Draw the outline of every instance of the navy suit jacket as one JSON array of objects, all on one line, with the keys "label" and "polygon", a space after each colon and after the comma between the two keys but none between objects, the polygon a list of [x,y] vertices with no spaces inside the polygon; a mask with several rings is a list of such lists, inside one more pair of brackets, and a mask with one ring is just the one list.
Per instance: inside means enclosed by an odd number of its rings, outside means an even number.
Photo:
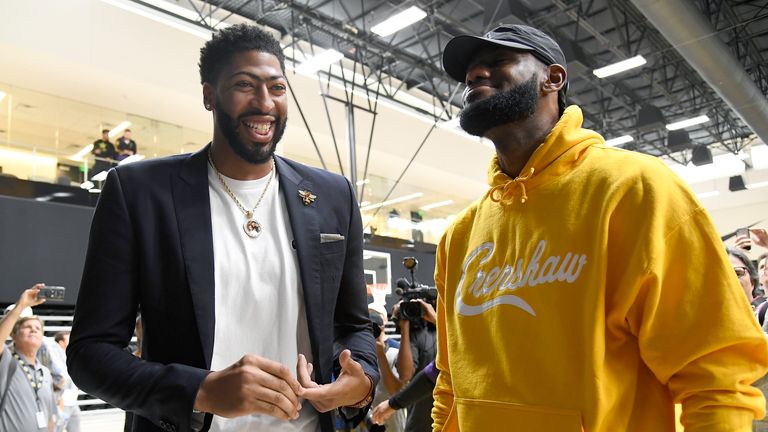
[{"label": "navy suit jacket", "polygon": [[[118,167],[109,171],[92,223],[88,251],[67,354],[69,372],[75,383],[84,391],[125,410],[135,412],[134,431],[189,430],[193,405],[199,385],[209,372],[214,342],[214,263],[206,147],[198,153],[151,160]],[[366,373],[378,381],[375,345],[369,323],[363,267],[361,219],[352,187],[344,177],[275,156],[276,167],[294,238],[293,245],[297,252],[314,363],[315,382],[330,383],[333,372],[338,377],[338,354],[347,347]],[[143,322],[142,359],[123,351],[131,339],[139,306]],[[320,233],[342,234],[342,241],[320,243]],[[330,414],[320,414],[323,432],[334,430]],[[304,205],[298,191],[311,191],[317,198],[310,205]]]}]

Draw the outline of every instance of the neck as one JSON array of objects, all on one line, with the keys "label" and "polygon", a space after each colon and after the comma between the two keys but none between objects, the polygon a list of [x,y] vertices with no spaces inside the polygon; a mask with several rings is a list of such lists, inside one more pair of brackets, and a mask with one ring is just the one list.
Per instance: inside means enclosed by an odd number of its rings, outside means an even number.
[{"label": "neck", "polygon": [[19,354],[23,356],[25,361],[35,366],[37,349],[30,347],[15,345],[15,351]]},{"label": "neck", "polygon": [[502,171],[512,178],[516,178],[520,173],[535,151],[543,142],[559,119],[555,117],[550,118],[535,115],[524,120],[495,127],[486,132],[485,137],[489,139],[494,143]]},{"label": "neck", "polygon": [[238,180],[253,180],[262,178],[268,175],[272,169],[272,161],[270,160],[260,164],[251,163],[244,160],[234,152],[224,137],[217,137],[215,134],[211,149],[211,153],[216,169],[223,175]]}]

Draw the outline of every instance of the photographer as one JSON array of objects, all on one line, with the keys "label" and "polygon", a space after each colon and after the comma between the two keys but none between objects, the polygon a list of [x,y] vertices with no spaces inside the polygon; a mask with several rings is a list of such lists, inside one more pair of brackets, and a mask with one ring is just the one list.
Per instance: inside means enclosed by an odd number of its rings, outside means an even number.
[{"label": "photographer", "polygon": [[[398,320],[401,334],[401,345],[398,353],[397,366],[402,383],[410,381],[414,375],[423,369],[435,359],[436,351],[436,333],[435,324],[436,316],[434,305],[421,299],[399,301],[393,309],[393,319]],[[426,432],[432,430],[432,421],[431,414],[433,399],[431,395],[408,406],[408,411],[405,432]],[[420,316],[414,318],[411,313],[417,304],[420,308]]]}]

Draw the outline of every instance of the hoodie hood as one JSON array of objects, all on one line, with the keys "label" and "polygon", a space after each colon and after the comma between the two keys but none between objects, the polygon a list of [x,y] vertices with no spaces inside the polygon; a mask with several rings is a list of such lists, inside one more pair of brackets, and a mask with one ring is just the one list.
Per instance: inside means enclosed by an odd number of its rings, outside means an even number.
[{"label": "hoodie hood", "polygon": [[518,176],[513,179],[503,172],[499,164],[498,155],[493,156],[488,171],[488,182],[491,187],[489,194],[490,199],[503,205],[510,205],[519,199],[521,203],[526,203],[528,192],[552,177],[556,177],[574,168],[581,160],[591,146],[605,143],[603,137],[595,132],[581,127],[583,120],[582,112],[578,106],[573,105],[568,107],[543,142],[534,152]]}]

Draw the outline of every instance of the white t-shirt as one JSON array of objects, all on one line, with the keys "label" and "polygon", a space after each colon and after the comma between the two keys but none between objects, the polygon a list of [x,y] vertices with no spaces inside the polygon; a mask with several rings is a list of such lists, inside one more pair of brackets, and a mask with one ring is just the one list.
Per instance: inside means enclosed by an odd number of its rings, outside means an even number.
[{"label": "white t-shirt", "polygon": [[[211,370],[220,370],[228,367],[246,354],[252,354],[276,361],[286,366],[295,374],[298,354],[302,353],[312,362],[312,357],[296,252],[292,245],[293,237],[284,201],[279,190],[279,177],[275,175],[253,217],[262,225],[262,233],[256,238],[249,237],[242,228],[246,217],[224,189],[213,168],[208,164],[208,173],[214,253],[215,289],[215,332]],[[217,432],[254,431],[287,432],[319,432],[319,415],[309,402],[304,401],[299,419],[289,422],[265,415],[252,415],[229,419],[214,416],[210,431]],[[250,210],[257,201],[269,179],[269,175],[257,180],[240,181],[224,177],[226,183],[244,207]]]}]

